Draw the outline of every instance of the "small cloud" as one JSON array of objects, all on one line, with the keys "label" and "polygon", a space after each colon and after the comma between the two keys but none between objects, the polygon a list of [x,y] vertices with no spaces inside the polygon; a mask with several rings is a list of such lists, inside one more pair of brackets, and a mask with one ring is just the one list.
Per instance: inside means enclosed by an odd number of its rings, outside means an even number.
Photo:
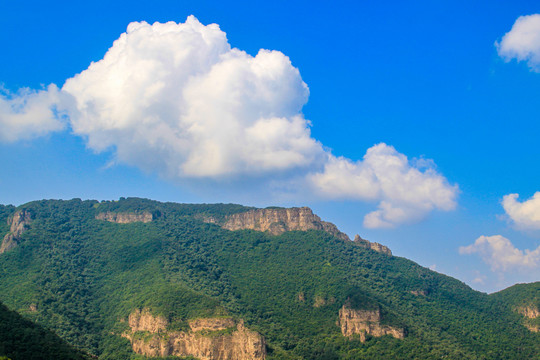
[{"label": "small cloud", "polygon": [[64,115],[64,110],[59,105],[63,96],[55,85],[51,84],[48,88],[37,91],[25,88],[13,94],[0,87],[0,141],[8,143],[31,139],[64,129],[65,124],[62,119]]},{"label": "small cloud", "polygon": [[453,210],[456,206],[456,199],[459,191],[457,186],[449,184],[445,177],[440,174],[435,170],[433,162],[426,160],[410,162],[406,156],[398,152],[394,147],[381,143],[368,149],[362,161],[354,161],[341,157],[330,156],[322,172],[311,174],[308,178],[315,190],[330,199],[355,199],[367,201],[379,201],[378,209],[366,215],[364,219],[364,226],[371,228],[392,228],[399,224],[417,221],[435,209],[446,211]]},{"label": "small cloud", "polygon": [[534,250],[520,250],[515,247],[510,240],[500,235],[492,236],[481,236],[472,244],[468,246],[463,246],[459,248],[459,253],[463,255],[468,255],[477,253],[485,263],[489,265],[493,271],[507,271],[511,269],[535,269],[540,267],[540,246]]},{"label": "small cloud", "polygon": [[518,228],[526,230],[540,230],[540,192],[536,192],[533,197],[525,201],[521,202],[517,200],[519,196],[518,194],[511,194],[503,196],[502,205],[509,218],[516,224]]},{"label": "small cloud", "polygon": [[474,271],[475,275],[475,276],[472,281],[472,283],[482,285],[484,285],[486,280],[487,280],[487,276],[486,276],[482,274],[478,271]]},{"label": "small cloud", "polygon": [[507,61],[514,59],[521,61],[526,61],[530,69],[536,72],[540,72],[540,14],[531,14],[533,15],[521,16],[517,19],[509,32],[504,35],[500,42],[495,43],[499,55]]},{"label": "small cloud", "polygon": [[436,271],[437,267],[437,265],[435,264],[431,264],[433,265],[429,266],[429,269],[433,271]]}]

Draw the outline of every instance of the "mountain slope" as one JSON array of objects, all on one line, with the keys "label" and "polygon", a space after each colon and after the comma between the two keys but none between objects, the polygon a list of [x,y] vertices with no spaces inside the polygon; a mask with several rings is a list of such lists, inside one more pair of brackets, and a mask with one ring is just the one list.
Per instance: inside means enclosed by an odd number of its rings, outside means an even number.
[{"label": "mountain slope", "polygon": [[540,282],[534,282],[536,283],[524,284],[517,284],[513,286],[492,295],[495,298],[503,302],[509,306],[509,310],[517,314],[524,326],[533,332],[540,332]]},{"label": "mountain slope", "polygon": [[[439,359],[445,357],[467,359],[527,359],[540,355],[540,337],[523,326],[504,298],[476,292],[459,281],[422,267],[409,260],[374,251],[357,243],[336,237],[313,219],[308,231],[279,231],[280,235],[252,230],[227,230],[222,227],[230,219],[255,209],[236,205],[199,205],[164,203],[130,197],[116,202],[38,200],[17,208],[3,207],[3,222],[8,222],[16,211],[26,210],[32,220],[17,240],[18,245],[0,256],[0,299],[13,309],[26,310],[30,304],[37,304],[37,311],[26,316],[54,329],[62,338],[104,359],[122,359],[136,356],[126,333],[139,337],[141,343],[161,350],[171,338],[197,336],[210,344],[215,336],[223,342],[244,327],[265,337],[267,359],[381,359],[396,358]],[[134,330],[128,319],[135,311],[147,311],[152,326]],[[212,319],[215,324],[224,318],[236,325],[195,330],[192,325],[198,319]],[[363,329],[351,337],[341,334],[344,327]],[[354,320],[355,316],[369,316],[369,320]],[[390,330],[395,329],[394,335],[378,336]],[[226,347],[218,349],[211,346],[212,351],[229,351]],[[280,224],[279,229],[294,228]]]},{"label": "mountain slope", "polygon": [[23,318],[0,303],[0,358],[3,356],[13,360],[39,359],[78,360],[89,359],[82,353],[72,348],[53,333]]}]

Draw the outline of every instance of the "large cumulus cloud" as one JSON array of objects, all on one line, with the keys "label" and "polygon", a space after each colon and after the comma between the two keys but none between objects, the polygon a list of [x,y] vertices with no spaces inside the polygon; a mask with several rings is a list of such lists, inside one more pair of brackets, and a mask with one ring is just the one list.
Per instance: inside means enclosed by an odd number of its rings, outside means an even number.
[{"label": "large cumulus cloud", "polygon": [[302,116],[300,110],[307,100],[309,92],[298,71],[284,54],[276,51],[261,50],[255,57],[237,49],[231,49],[224,33],[216,24],[205,26],[192,16],[184,24],[170,22],[163,24],[131,23],[127,31],[116,40],[103,59],[90,65],[88,69],[65,82],[63,90],[76,98],[78,114],[72,119],[73,132],[88,137],[88,145],[99,152],[114,146],[119,161],[134,165],[172,177],[215,177],[262,174],[310,166],[323,154],[321,145],[310,136],[309,124]]},{"label": "large cumulus cloud", "polygon": [[[288,57],[278,51],[260,50],[255,57],[230,46],[225,33],[215,24],[204,26],[192,15],[184,23],[155,23],[135,22],[115,41],[102,60],[91,64],[86,70],[67,80],[61,90],[52,87],[47,109],[55,105],[54,96],[61,92],[57,105],[68,110],[71,129],[76,134],[85,138],[89,147],[97,152],[110,151],[118,162],[128,164],[170,179],[195,182],[210,179],[216,184],[245,180],[274,185],[281,182],[286,191],[322,199],[350,199],[378,203],[378,209],[367,215],[364,221],[365,226],[373,228],[388,227],[420,219],[434,209],[449,210],[454,208],[458,189],[436,171],[431,163],[426,167],[410,161],[391,146],[379,144],[367,150],[364,159],[356,161],[335,156],[311,135],[309,122],[301,111],[309,97],[309,89]],[[44,110],[45,123],[51,114]],[[60,127],[49,126],[51,131]]]}]

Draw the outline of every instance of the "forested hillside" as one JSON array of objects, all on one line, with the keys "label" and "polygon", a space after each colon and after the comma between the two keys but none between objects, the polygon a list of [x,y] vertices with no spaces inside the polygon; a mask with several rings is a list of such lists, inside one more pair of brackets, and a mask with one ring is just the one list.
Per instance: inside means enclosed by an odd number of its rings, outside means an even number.
[{"label": "forested hillside", "polygon": [[492,295],[493,297],[498,299],[508,305],[508,310],[517,314],[525,327],[534,332],[540,332],[540,281],[529,284],[518,284]]},{"label": "forested hillside", "polygon": [[82,360],[91,358],[74,349],[63,341],[53,333],[34,323],[21,317],[20,315],[7,309],[4,305],[0,303],[0,359],[23,360],[33,359],[34,360],[48,359],[69,360]]},{"label": "forested hillside", "polygon": [[[253,210],[239,205],[162,203],[145,199],[129,198],[111,202],[47,200],[32,202],[16,208],[8,206],[0,207],[0,230],[3,236],[9,236],[16,212],[25,212],[18,225],[23,231],[12,239],[17,245],[0,255],[0,301],[32,320],[55,331],[65,341],[102,359],[141,359],[143,354],[158,354],[166,341],[196,338],[213,351],[234,352],[236,348],[216,348],[216,343],[242,339],[256,345],[252,353],[267,359],[489,359],[534,359],[540,354],[540,334],[527,328],[510,305],[514,295],[488,295],[474,291],[459,281],[422,267],[409,260],[378,252],[320,230],[290,231],[277,235],[251,230],[226,230],[221,226],[228,216]],[[372,317],[363,323],[352,317],[360,314]],[[213,324],[200,325],[202,319],[213,319]],[[367,327],[360,331],[350,328],[359,324]],[[352,335],[343,331],[346,326]]]}]

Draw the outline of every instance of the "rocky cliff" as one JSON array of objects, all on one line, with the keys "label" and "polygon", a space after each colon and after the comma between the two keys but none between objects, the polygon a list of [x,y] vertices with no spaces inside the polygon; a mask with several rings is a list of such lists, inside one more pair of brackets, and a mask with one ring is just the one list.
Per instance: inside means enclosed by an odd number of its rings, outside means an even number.
[{"label": "rocky cliff", "polygon": [[[295,208],[272,208],[251,210],[246,212],[234,214],[227,217],[222,227],[229,230],[233,230],[249,229],[259,231],[267,231],[274,235],[278,235],[288,231],[322,230],[343,240],[350,240],[348,236],[340,231],[334,224],[323,221],[307,207]],[[212,222],[211,219],[207,222]]]},{"label": "rocky cliff", "polygon": [[8,218],[8,224],[10,227],[9,233],[4,236],[2,243],[0,246],[0,254],[1,254],[17,246],[18,245],[18,241],[23,232],[27,230],[29,226],[32,221],[32,214],[25,210],[19,210],[12,216]]},{"label": "rocky cliff", "polygon": [[101,220],[117,223],[123,224],[137,222],[141,222],[145,223],[153,221],[153,215],[147,211],[142,212],[103,212],[96,215],[96,219]]},{"label": "rocky cliff", "polygon": [[246,329],[242,322],[237,322],[230,318],[208,318],[189,321],[190,331],[167,331],[168,322],[164,317],[152,315],[147,309],[133,311],[128,320],[131,329],[122,335],[131,341],[134,352],[150,357],[185,356],[193,356],[202,360],[261,360],[266,358],[266,345],[263,337],[256,332]]},{"label": "rocky cliff", "polygon": [[339,311],[339,324],[343,335],[349,337],[356,334],[360,334],[360,339],[363,343],[366,339],[366,335],[370,335],[376,337],[387,335],[400,339],[404,338],[405,334],[404,330],[399,328],[393,327],[386,325],[381,325],[381,314],[379,309],[371,310],[359,310],[350,308],[346,303]]},{"label": "rocky cliff", "polygon": [[391,256],[392,254],[391,250],[387,247],[379,243],[375,242],[371,242],[367,240],[363,239],[358,235],[356,235],[354,239],[354,243],[358,245],[387,255]]},{"label": "rocky cliff", "polygon": [[165,332],[168,324],[168,320],[161,316],[155,316],[150,313],[148,309],[136,309],[129,315],[128,319],[128,323],[132,331],[136,332],[139,331],[144,331],[152,333]]},{"label": "rocky cliff", "polygon": [[540,327],[538,324],[538,322],[534,323],[534,322],[529,320],[531,320],[536,319],[540,317],[540,310],[537,306],[531,305],[527,306],[524,306],[517,309],[518,312],[524,316],[528,320],[525,320],[524,324],[530,331],[535,332],[540,332]]},{"label": "rocky cliff", "polygon": [[540,316],[540,310],[536,307],[532,305],[530,306],[525,306],[518,309],[518,312],[530,319],[534,319]]}]

